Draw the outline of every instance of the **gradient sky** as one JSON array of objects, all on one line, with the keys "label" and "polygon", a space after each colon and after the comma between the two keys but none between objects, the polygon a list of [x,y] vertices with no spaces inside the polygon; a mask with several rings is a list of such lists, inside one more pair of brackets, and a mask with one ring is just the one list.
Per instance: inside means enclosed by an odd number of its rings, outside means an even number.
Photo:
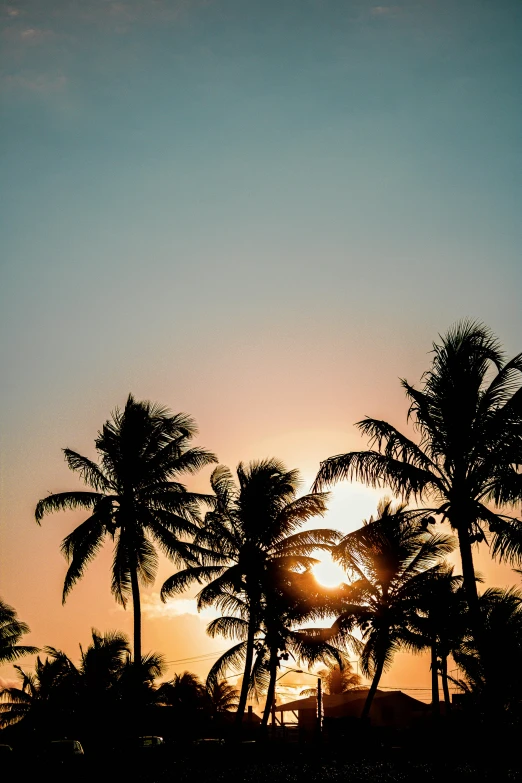
[{"label": "gradient sky", "polygon": [[[62,609],[60,599],[65,566],[58,544],[82,516],[62,514],[34,524],[34,505],[43,495],[77,486],[59,451],[66,446],[93,457],[94,435],[116,405],[122,406],[129,391],[194,415],[200,426],[200,441],[228,464],[273,455],[302,470],[307,489],[321,459],[360,444],[353,422],[369,414],[404,425],[406,405],[397,377],[416,382],[429,364],[431,341],[465,315],[485,321],[498,335],[511,355],[520,350],[522,109],[521,90],[522,5],[516,0],[409,0],[381,6],[366,0],[149,0],[109,1],[22,0],[1,5],[2,240],[1,301],[2,433],[0,591],[32,628],[31,643],[55,645],[76,656],[78,642],[86,643],[90,627],[130,629],[130,614],[117,609],[109,593],[110,550],[103,553]],[[226,648],[226,642],[208,639],[191,603],[178,603],[165,614],[154,597],[171,567],[163,562],[158,582],[145,601],[144,643],[174,660]],[[349,531],[374,511],[379,494],[360,487],[336,488],[328,524]],[[429,686],[428,666],[401,657],[387,680],[395,685]],[[513,584],[515,575],[484,560],[480,567],[495,584]],[[204,675],[208,662],[187,667]],[[207,471],[195,484],[206,489]]]}]

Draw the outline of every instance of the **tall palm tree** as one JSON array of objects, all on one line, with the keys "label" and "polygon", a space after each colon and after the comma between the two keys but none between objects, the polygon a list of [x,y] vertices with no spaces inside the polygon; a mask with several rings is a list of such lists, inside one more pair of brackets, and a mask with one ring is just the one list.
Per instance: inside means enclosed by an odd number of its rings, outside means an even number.
[{"label": "tall palm tree", "polygon": [[522,386],[522,353],[506,362],[501,346],[490,330],[480,323],[463,321],[456,324],[433,348],[432,367],[424,374],[422,390],[416,389],[405,380],[401,382],[410,403],[408,415],[420,437],[419,444],[385,421],[366,417],[356,425],[370,439],[370,450],[351,452],[334,456],[322,462],[314,486],[317,491],[347,477],[357,479],[376,487],[387,486],[406,501],[413,498],[449,523],[458,535],[464,583],[474,633],[479,639],[481,626],[472,550],[473,542],[485,540],[485,524],[493,535],[493,552],[506,556],[520,556],[522,551],[521,523],[499,510],[522,500]]},{"label": "tall palm tree", "polygon": [[403,504],[393,507],[391,501],[385,499],[379,503],[378,518],[364,521],[361,528],[345,536],[333,550],[333,559],[344,567],[352,582],[346,588],[343,609],[333,626],[334,638],[341,640],[356,627],[360,629],[364,645],[360,658],[361,670],[364,675],[373,678],[361,716],[367,718],[382,674],[391,664],[394,654],[404,643],[404,633],[433,573],[443,557],[454,548],[454,541],[450,536],[430,534],[420,511],[407,509]]},{"label": "tall palm tree", "polygon": [[183,539],[196,533],[199,518],[198,505],[203,496],[188,492],[178,479],[182,473],[195,473],[204,466],[216,460],[215,456],[202,448],[189,447],[190,440],[198,433],[194,420],[183,413],[173,414],[165,408],[146,401],[138,402],[130,394],[124,409],[114,411],[112,418],[105,423],[95,442],[100,458],[99,464],[69,449],[64,450],[66,462],[93,491],[72,491],[52,494],[38,502],[36,509],[36,520],[39,524],[46,513],[79,508],[89,509],[91,515],[62,541],[62,551],[70,563],[64,582],[63,601],[83,573],[87,565],[96,555],[107,536],[115,541],[112,574],[112,591],[117,601],[125,607],[130,593],[132,599],[134,618],[134,660],[141,661],[141,627],[140,584],[151,584],[156,576],[158,557],[153,541],[165,555],[180,565],[195,562],[193,547]]},{"label": "tall palm tree", "polygon": [[34,654],[38,652],[38,648],[33,646],[23,645],[18,644],[23,635],[27,634],[30,630],[27,624],[17,619],[15,610],[0,598],[0,664],[9,663],[27,654]]},{"label": "tall palm tree", "polygon": [[309,555],[316,549],[327,549],[339,538],[336,532],[322,529],[296,532],[303,523],[316,516],[325,515],[327,495],[322,493],[297,497],[299,482],[298,470],[289,470],[279,461],[273,458],[237,466],[238,487],[227,466],[219,466],[212,474],[211,483],[215,496],[215,507],[206,514],[204,523],[194,541],[204,552],[202,564],[184,569],[166,580],[162,588],[162,598],[178,593],[194,582],[205,585],[198,595],[198,608],[215,605],[226,615],[233,611],[230,627],[232,637],[241,623],[245,633],[245,639],[229,652],[228,662],[244,660],[244,673],[236,719],[238,726],[242,721],[251,680],[256,638],[264,618],[263,600],[266,592],[268,570],[275,564],[296,570],[309,568],[317,562]]}]

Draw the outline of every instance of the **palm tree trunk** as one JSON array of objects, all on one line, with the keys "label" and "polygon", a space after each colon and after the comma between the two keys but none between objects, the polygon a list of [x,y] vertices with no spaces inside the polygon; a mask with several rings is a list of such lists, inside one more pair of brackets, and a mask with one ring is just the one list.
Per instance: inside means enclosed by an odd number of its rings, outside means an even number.
[{"label": "palm tree trunk", "polygon": [[361,719],[364,720],[368,718],[373,700],[384,668],[384,656],[381,656],[373,677],[372,683],[365,702],[361,715]]},{"label": "palm tree trunk", "polygon": [[441,675],[446,715],[448,715],[451,711],[451,702],[449,690],[448,680],[447,659],[447,655],[441,655]]},{"label": "palm tree trunk", "polygon": [[454,527],[457,527],[460,553],[461,557],[463,580],[470,615],[471,627],[477,646],[482,635],[481,630],[481,626],[479,602],[476,579],[474,568],[471,543],[469,540],[469,532],[468,525],[457,524]]},{"label": "palm tree trunk", "polygon": [[131,568],[130,574],[133,605],[133,645],[134,663],[137,667],[141,665],[142,657],[141,630],[141,603],[139,585],[136,568]]},{"label": "palm tree trunk", "polygon": [[277,649],[272,648],[270,655],[269,671],[270,676],[264,711],[262,718],[261,727],[263,734],[266,730],[266,729],[274,700],[278,666],[279,662]]},{"label": "palm tree trunk", "polygon": [[235,724],[238,729],[241,726],[246,706],[252,668],[254,651],[254,645],[256,626],[256,618],[251,614],[249,618],[245,663],[243,679],[238,706],[235,719]]},{"label": "palm tree trunk", "polygon": [[435,719],[440,716],[440,705],[439,690],[438,675],[437,652],[437,647],[436,640],[432,638],[431,649],[431,675],[432,697],[432,714]]},{"label": "palm tree trunk", "polygon": [[490,712],[494,701],[494,695],[488,685],[492,680],[491,674],[494,670],[494,665],[484,638],[478,593],[473,561],[471,542],[469,540],[469,526],[466,524],[457,526],[462,565],[463,580],[468,606],[471,631],[477,648],[484,672],[485,682],[485,709]]}]

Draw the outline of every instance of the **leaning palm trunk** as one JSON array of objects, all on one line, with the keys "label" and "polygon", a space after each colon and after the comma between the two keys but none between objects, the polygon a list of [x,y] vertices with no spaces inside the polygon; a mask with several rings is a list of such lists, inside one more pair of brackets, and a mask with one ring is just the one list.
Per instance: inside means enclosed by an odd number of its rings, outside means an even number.
[{"label": "leaning palm trunk", "polygon": [[437,650],[437,646],[436,639],[434,638],[431,645],[431,678],[432,700],[432,714],[434,718],[438,717],[440,714],[440,703],[439,692],[438,673]]},{"label": "leaning palm trunk", "polygon": [[279,661],[277,649],[271,649],[269,668],[270,676],[266,699],[265,706],[262,718],[261,727],[262,731],[265,732],[267,727],[270,714],[274,701],[277,674]]},{"label": "leaning palm trunk", "polygon": [[247,641],[245,663],[243,679],[237,711],[235,721],[235,726],[239,729],[243,720],[250,683],[253,662],[255,634],[257,625],[255,616],[252,613],[249,619]]},{"label": "leaning palm trunk", "polygon": [[375,671],[370,689],[367,696],[361,715],[361,719],[364,720],[368,718],[374,697],[381,677],[383,672],[385,660],[384,656],[381,656]]}]

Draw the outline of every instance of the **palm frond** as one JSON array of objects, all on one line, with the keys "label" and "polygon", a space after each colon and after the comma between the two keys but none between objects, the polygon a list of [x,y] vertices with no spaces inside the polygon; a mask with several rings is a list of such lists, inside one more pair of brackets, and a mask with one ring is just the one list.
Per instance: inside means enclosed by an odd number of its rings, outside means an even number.
[{"label": "palm frond", "polygon": [[89,459],[72,450],[65,448],[63,451],[66,461],[70,469],[79,473],[83,482],[97,491],[102,493],[106,493],[116,490],[111,481],[106,477],[100,468],[96,463]]},{"label": "palm frond", "polygon": [[79,508],[86,509],[93,509],[104,496],[98,493],[81,491],[76,492],[67,492],[52,494],[38,502],[35,512],[35,517],[38,525],[46,514],[66,510],[74,510]]},{"label": "palm frond", "polygon": [[82,577],[86,567],[93,560],[103,544],[103,537],[106,531],[107,518],[99,514],[93,514],[62,541],[61,548],[62,552],[70,563],[64,582],[62,601],[64,603],[70,591],[76,582]]},{"label": "palm frond", "polygon": [[232,616],[222,616],[210,622],[207,626],[207,634],[213,638],[218,635],[231,639],[235,638],[246,639],[248,632],[249,622],[240,618]]},{"label": "palm frond", "polygon": [[332,457],[322,462],[312,489],[318,491],[343,479],[353,479],[374,487],[390,487],[395,494],[407,500],[412,496],[418,500],[429,495],[433,491],[438,489],[439,481],[432,473],[416,466],[370,450],[370,451],[353,452]]},{"label": "palm frond", "polygon": [[246,642],[243,641],[232,647],[222,655],[218,659],[213,665],[208,673],[206,683],[208,688],[215,687],[216,683],[224,678],[228,670],[240,671],[246,655]]},{"label": "palm frond", "polygon": [[224,566],[199,566],[188,568],[181,570],[174,574],[165,581],[161,589],[161,599],[165,602],[167,598],[173,595],[182,593],[189,586],[193,583],[203,584],[223,574]]}]

